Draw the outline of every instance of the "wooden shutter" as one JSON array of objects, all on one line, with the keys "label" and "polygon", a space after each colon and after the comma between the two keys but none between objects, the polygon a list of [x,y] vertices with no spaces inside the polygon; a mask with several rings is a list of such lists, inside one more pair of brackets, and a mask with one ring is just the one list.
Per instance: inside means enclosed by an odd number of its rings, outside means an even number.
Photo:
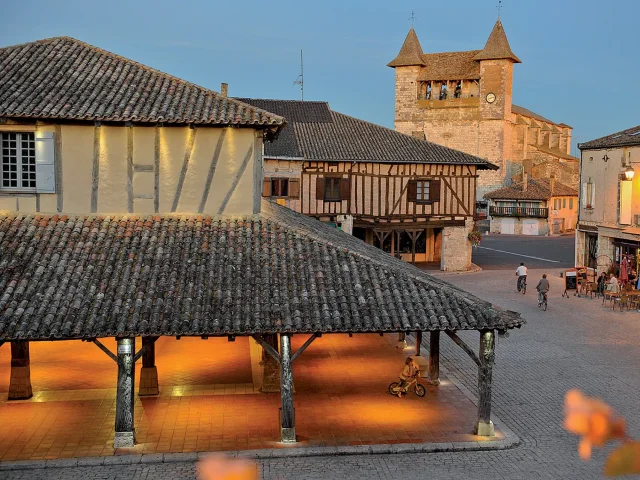
[{"label": "wooden shutter", "polygon": [[55,163],[54,136],[54,132],[35,132],[36,162],[36,191],[40,193],[55,193]]},{"label": "wooden shutter", "polygon": [[295,178],[290,178],[289,181],[289,198],[299,198],[300,193],[299,179]]},{"label": "wooden shutter", "polygon": [[265,177],[263,181],[263,189],[262,196],[265,197],[270,197],[271,195],[271,178],[269,177]]},{"label": "wooden shutter", "polygon": [[340,196],[341,200],[350,200],[351,194],[350,189],[351,191],[351,185],[350,178],[341,178],[340,181]]},{"label": "wooden shutter", "polygon": [[407,188],[407,192],[408,200],[413,202],[417,201],[417,181],[415,180],[409,180]]},{"label": "wooden shutter", "polygon": [[324,200],[325,196],[325,179],[321,177],[317,177],[316,180],[316,200]]},{"label": "wooden shutter", "polygon": [[441,181],[439,180],[430,180],[429,189],[429,200],[432,202],[438,202],[440,201],[441,191]]}]

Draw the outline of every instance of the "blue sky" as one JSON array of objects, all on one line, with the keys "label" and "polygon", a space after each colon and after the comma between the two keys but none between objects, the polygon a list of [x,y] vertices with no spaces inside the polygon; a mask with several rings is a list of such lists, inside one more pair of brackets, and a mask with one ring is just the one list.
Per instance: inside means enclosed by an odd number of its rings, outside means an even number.
[{"label": "blue sky", "polygon": [[[393,128],[394,104],[394,71],[385,65],[396,55],[410,26],[409,15],[415,10],[415,28],[425,52],[482,49],[497,17],[497,0],[458,0],[454,2],[434,2],[399,0],[334,0],[224,1],[111,0],[104,2],[70,0],[28,0],[4,4],[0,18],[0,45],[4,46],[59,35],[71,36],[217,91],[221,82],[228,82],[231,96],[296,99],[301,93],[293,83],[299,73],[299,50],[305,49],[305,100],[328,100],[334,110]],[[524,63],[514,66],[514,102],[550,119],[574,126],[574,144],[640,124],[640,33],[636,22],[640,15],[640,0],[619,0],[615,3],[592,0],[503,0],[501,18],[513,50]]]}]

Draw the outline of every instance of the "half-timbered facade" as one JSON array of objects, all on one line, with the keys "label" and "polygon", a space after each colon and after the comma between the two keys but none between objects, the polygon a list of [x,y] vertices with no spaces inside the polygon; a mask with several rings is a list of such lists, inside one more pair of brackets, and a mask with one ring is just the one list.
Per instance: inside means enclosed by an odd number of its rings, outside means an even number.
[{"label": "half-timbered facade", "polygon": [[485,160],[332,111],[326,103],[251,99],[241,99],[253,105],[285,116],[288,123],[276,141],[265,146],[265,176],[262,195],[297,211],[335,225],[367,242],[407,261],[432,263],[443,270],[465,270],[471,266],[471,247],[467,237],[473,226],[476,185],[479,171],[496,168]]}]

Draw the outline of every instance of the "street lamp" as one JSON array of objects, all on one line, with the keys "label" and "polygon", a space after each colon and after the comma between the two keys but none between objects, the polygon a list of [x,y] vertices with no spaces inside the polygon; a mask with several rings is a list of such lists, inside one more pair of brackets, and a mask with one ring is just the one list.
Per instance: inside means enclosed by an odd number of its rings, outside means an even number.
[{"label": "street lamp", "polygon": [[625,169],[624,173],[625,179],[629,181],[633,180],[634,174],[635,174],[634,169],[630,166],[629,166]]}]

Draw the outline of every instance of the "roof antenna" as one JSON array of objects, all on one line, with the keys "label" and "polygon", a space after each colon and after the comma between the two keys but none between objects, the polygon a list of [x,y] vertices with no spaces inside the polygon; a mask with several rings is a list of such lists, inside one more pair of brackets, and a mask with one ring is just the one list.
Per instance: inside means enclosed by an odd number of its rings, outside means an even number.
[{"label": "roof antenna", "polygon": [[304,101],[304,81],[303,60],[303,51],[301,48],[300,55],[300,61],[301,73],[293,83],[295,85],[300,85],[301,93],[301,100]]},{"label": "roof antenna", "polygon": [[499,0],[498,3],[497,9],[498,11],[498,20],[500,20],[500,12],[502,5],[502,0]]},{"label": "roof antenna", "polygon": [[412,21],[411,22],[411,26],[413,29],[414,25],[414,22],[416,18],[415,16],[415,12],[413,11],[412,10],[410,18],[408,20]]}]

